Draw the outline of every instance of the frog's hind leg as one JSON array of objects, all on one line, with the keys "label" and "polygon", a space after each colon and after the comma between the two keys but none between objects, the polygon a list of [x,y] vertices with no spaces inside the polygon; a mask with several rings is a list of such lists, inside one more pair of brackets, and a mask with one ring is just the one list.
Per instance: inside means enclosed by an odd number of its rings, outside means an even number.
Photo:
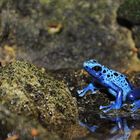
[{"label": "frog's hind leg", "polygon": [[122,89],[114,84],[115,83],[110,83],[110,85],[114,91],[115,91],[117,95],[116,94],[116,98],[115,102],[114,102],[107,106],[100,106],[100,109],[102,109],[104,113],[105,113],[113,109],[117,110],[121,108],[122,107],[123,93]]},{"label": "frog's hind leg", "polygon": [[100,108],[100,110],[108,108],[112,106],[112,104],[105,106],[100,106],[99,110]]},{"label": "frog's hind leg", "polygon": [[138,88],[136,88],[129,93],[127,97],[127,100],[134,103],[132,103],[133,108],[130,110],[133,112],[137,111],[140,107],[140,87]]},{"label": "frog's hind leg", "polygon": [[81,90],[78,90],[77,92],[79,97],[83,97],[88,91],[91,91],[93,95],[94,94],[95,94],[98,89],[95,85],[92,84],[94,83],[90,83],[88,86]]},{"label": "frog's hind leg", "polygon": [[134,101],[132,105],[133,107],[131,110],[131,112],[136,112],[140,107],[140,100],[136,100],[138,101]]}]

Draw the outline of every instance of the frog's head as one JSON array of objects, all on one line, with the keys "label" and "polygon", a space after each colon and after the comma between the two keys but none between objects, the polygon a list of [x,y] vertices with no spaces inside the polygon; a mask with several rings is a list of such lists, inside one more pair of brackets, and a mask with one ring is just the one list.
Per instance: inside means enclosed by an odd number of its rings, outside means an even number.
[{"label": "frog's head", "polygon": [[85,70],[95,78],[97,78],[98,79],[102,72],[102,67],[104,67],[95,60],[94,59],[84,62],[84,64],[83,65]]}]

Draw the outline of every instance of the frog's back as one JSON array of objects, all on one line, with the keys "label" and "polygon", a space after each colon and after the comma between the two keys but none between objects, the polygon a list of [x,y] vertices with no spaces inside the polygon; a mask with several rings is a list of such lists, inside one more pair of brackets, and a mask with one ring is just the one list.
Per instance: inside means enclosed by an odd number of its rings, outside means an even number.
[{"label": "frog's back", "polygon": [[124,75],[118,72],[111,69],[109,69],[105,67],[103,68],[104,78],[104,79],[113,83],[117,86],[121,88],[123,91],[123,100],[125,100],[127,94],[132,90],[132,86],[131,85],[127,79],[128,78]]}]

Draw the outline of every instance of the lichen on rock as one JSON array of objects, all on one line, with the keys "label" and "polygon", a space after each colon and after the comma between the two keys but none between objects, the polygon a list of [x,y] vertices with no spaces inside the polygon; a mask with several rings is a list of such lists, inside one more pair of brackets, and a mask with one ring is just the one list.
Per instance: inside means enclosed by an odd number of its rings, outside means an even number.
[{"label": "lichen on rock", "polygon": [[16,61],[9,64],[4,67],[1,67],[0,72],[0,103],[7,107],[8,109],[17,114],[21,114],[26,116],[33,117],[37,119],[42,122],[43,125],[47,125],[52,124],[56,125],[64,123],[69,123],[76,122],[78,114],[76,104],[74,99],[71,95],[67,87],[63,82],[56,80],[47,73],[46,73],[44,69],[40,69],[33,65],[26,62]]}]

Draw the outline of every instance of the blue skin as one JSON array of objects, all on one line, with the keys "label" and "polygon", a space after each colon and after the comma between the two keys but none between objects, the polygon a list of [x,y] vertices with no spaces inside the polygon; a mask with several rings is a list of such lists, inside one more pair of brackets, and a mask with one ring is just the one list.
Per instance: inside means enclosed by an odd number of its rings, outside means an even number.
[{"label": "blue skin", "polygon": [[101,85],[100,87],[96,87],[93,81],[91,84],[90,82],[88,86],[81,90],[78,90],[79,97],[83,97],[88,91],[91,91],[92,94],[95,94],[97,90],[99,90],[103,88],[107,89],[109,93],[113,95],[116,99],[114,102],[107,106],[100,106],[100,110],[101,108],[105,113],[113,109],[120,109],[126,101],[132,103],[132,107],[134,107],[130,110],[133,112],[138,111],[136,110],[140,108],[140,88],[134,88],[128,80],[126,76],[118,72],[108,68],[102,65],[95,60],[93,59],[93,60],[86,61],[83,65],[85,70],[92,76],[93,80]]}]

